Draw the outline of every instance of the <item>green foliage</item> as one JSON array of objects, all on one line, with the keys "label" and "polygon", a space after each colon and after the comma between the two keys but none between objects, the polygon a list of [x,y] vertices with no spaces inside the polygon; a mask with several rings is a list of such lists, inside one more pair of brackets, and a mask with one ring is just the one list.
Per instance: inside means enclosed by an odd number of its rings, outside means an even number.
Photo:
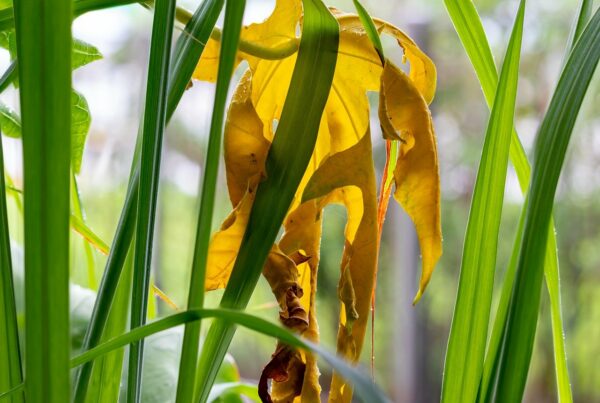
[{"label": "green foliage", "polygon": [[25,0],[14,3],[17,40],[17,52],[19,56],[20,98],[22,122],[25,200],[24,206],[25,248],[25,298],[27,308],[25,342],[25,361],[27,385],[24,395],[28,401],[68,401],[70,393],[68,360],[69,356],[69,216],[70,158],[71,106],[71,33],[72,5],[70,0],[50,0],[36,1]]},{"label": "green foliage", "polygon": [[[266,55],[275,59],[299,53],[292,80],[267,162],[267,176],[259,186],[247,230],[219,309],[204,309],[204,278],[213,218],[227,96],[238,50],[251,51],[259,46],[239,39],[245,1],[227,0],[223,31],[213,29],[226,0],[204,0],[193,15],[175,8],[175,0],[156,0],[144,114],[121,216],[110,248],[87,226],[75,176],[80,170],[92,117],[85,97],[71,87],[71,71],[103,58],[97,47],[70,36],[71,15],[133,3],[133,0],[19,0],[0,0],[0,46],[10,51],[11,64],[0,80],[0,93],[12,83],[19,89],[21,117],[10,107],[0,102],[0,129],[3,135],[23,141],[24,191],[16,189],[9,177],[0,176],[0,357],[0,399],[4,401],[64,401],[127,401],[162,402],[177,396],[177,401],[228,402],[259,401],[255,384],[244,382],[227,352],[238,324],[300,349],[315,353],[351,382],[357,395],[365,401],[387,401],[385,395],[362,373],[328,351],[301,338],[282,327],[241,311],[246,308],[311,154],[336,65],[339,26],[321,0],[305,0],[301,39],[282,52]],[[531,168],[513,125],[525,1],[521,1],[499,78],[483,26],[471,0],[445,0],[446,7],[474,68],[491,111],[472,201],[464,244],[459,287],[446,358],[442,401],[522,401],[540,308],[542,274],[549,290],[551,327],[559,402],[573,401],[564,341],[557,252],[552,213],[556,188],[573,128],[600,56],[600,15],[597,11],[588,25],[594,2],[582,0],[567,51],[566,64],[537,136],[531,185],[523,207],[492,328],[488,338],[500,230],[509,157],[514,165],[523,194],[528,191]],[[187,309],[145,325],[148,307],[152,251],[163,131],[182,98],[210,35],[221,40],[220,63],[202,185]],[[23,302],[19,291],[24,273],[11,257],[6,190],[24,199],[25,302],[27,306],[24,361],[22,365],[18,331]],[[95,288],[95,245],[109,254],[98,293],[69,283],[69,225],[83,236],[91,288]],[[373,19],[358,0],[352,1],[381,61],[385,63],[383,46]],[[175,17],[186,24],[171,57],[171,37]],[[213,318],[206,340],[200,344],[200,320]],[[130,345],[129,370],[123,371],[124,347]],[[77,367],[74,388],[70,387],[69,369]],[[23,384],[22,366],[26,366],[27,386]],[[0,173],[4,170],[0,142]],[[131,329],[126,325],[131,312]]]},{"label": "green foliage", "polygon": [[[336,64],[339,36],[337,23],[326,7],[318,0],[304,0],[304,16],[300,46],[288,93],[274,139],[268,154],[266,164],[267,177],[258,187],[245,234],[220,306],[224,308],[242,309],[246,307],[258,280],[268,253],[272,246],[313,150],[323,109],[328,96]],[[235,328],[232,324],[218,319],[211,325],[200,356],[196,394],[202,402],[206,401],[210,387],[213,383],[219,366],[235,333]],[[298,138],[304,139],[299,144]]]},{"label": "green foliage", "polygon": [[472,201],[464,246],[459,286],[446,357],[442,395],[442,402],[475,401],[482,373],[491,303],[496,262],[498,236],[501,216],[516,98],[525,5],[525,1],[521,1],[504,61],[488,125]]}]

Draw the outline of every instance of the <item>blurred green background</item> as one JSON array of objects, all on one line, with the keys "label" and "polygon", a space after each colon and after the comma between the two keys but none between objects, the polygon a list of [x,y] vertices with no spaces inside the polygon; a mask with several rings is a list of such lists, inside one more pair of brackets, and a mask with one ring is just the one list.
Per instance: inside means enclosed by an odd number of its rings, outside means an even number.
[{"label": "blurred green background", "polygon": [[[433,402],[439,399],[445,350],[455,297],[465,228],[488,112],[476,78],[440,0],[362,0],[371,13],[404,29],[432,57],[438,68],[438,90],[432,108],[437,136],[442,186],[444,253],[423,300],[415,307],[411,306],[420,270],[419,249],[411,222],[396,204],[392,202],[384,230],[379,271],[375,333],[375,378],[397,402]],[[138,5],[86,14],[74,22],[74,35],[97,46],[105,58],[75,72],[74,87],[87,97],[92,115],[92,125],[78,182],[89,225],[110,244],[123,200],[143,98],[152,14]],[[563,307],[569,368],[576,402],[600,402],[600,171],[600,79],[596,73],[578,121],[557,196],[555,212],[561,270]],[[164,149],[154,262],[154,281],[180,308],[185,305],[197,211],[197,196],[209,125],[214,87],[197,81],[185,96],[169,127]],[[556,82],[579,1],[557,0],[551,2],[530,1],[527,7],[516,121],[517,130],[528,152],[532,149],[535,133]],[[317,305],[323,344],[334,349],[339,308],[336,293],[345,221],[345,209],[336,206],[326,209]],[[526,398],[527,402],[556,402],[548,301],[544,293],[534,355]],[[518,1],[475,0],[497,61],[504,52]],[[256,380],[274,348],[274,341],[239,329],[231,350],[245,379]],[[512,167],[508,177],[496,280],[501,281],[512,246],[522,199]],[[254,313],[276,321],[277,309],[266,281],[261,280],[249,308]],[[93,288],[88,278],[81,238],[73,234],[72,277],[77,284]],[[4,137],[6,166],[18,187],[21,182],[20,142]],[[245,22],[259,22],[273,9],[274,0],[248,0]],[[222,175],[214,225],[215,229],[231,209]],[[377,169],[383,168],[384,149],[374,111],[373,130]],[[18,210],[11,204],[11,229],[14,240],[23,238]],[[392,41],[384,40],[387,54],[399,62],[402,52]],[[351,0],[325,2],[346,11],[354,11]],[[106,258],[94,251],[97,283]],[[15,91],[3,93],[2,99],[14,108],[18,102]],[[362,354],[366,370],[370,366],[370,336]],[[158,300],[157,315],[171,314],[174,309]],[[217,305],[221,291],[209,293],[208,304]],[[323,366],[321,381],[326,389],[331,372]],[[197,6],[197,0],[179,2],[191,10]],[[8,55],[1,54],[1,66],[8,66]]]}]

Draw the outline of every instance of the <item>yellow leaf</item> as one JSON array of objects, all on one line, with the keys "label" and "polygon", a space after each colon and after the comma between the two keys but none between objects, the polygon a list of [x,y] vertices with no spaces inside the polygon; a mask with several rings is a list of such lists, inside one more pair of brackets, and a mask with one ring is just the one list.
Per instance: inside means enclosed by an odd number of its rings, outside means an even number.
[{"label": "yellow leaf", "polygon": [[380,118],[383,126],[391,127],[402,139],[398,160],[394,173],[396,188],[394,196],[414,222],[419,240],[423,263],[422,274],[415,302],[420,298],[429,281],[434,268],[442,252],[442,242],[440,216],[440,199],[439,172],[435,139],[430,112],[425,101],[408,76],[390,63],[386,63],[382,78],[382,89],[380,93]]},{"label": "yellow leaf", "polygon": [[[338,352],[354,363],[358,361],[366,332],[376,272],[378,249],[378,216],[377,195],[371,145],[368,91],[380,91],[380,121],[386,138],[402,141],[394,176],[396,187],[395,197],[413,219],[419,236],[423,257],[423,273],[419,289],[421,295],[441,252],[437,152],[428,106],[433,98],[436,82],[435,66],[409,37],[397,28],[381,20],[374,19],[378,31],[396,39],[408,63],[408,75],[388,62],[383,66],[357,16],[332,10],[340,25],[340,40],[335,75],[320,126],[315,149],[284,222],[284,234],[270,254],[263,273],[268,280],[280,307],[280,318],[284,324],[314,341],[319,339],[315,301],[323,209],[329,202],[345,205],[348,217],[344,234],[346,241],[340,269],[339,293],[342,306],[338,335]],[[245,60],[249,67],[235,90],[226,121],[224,143],[228,190],[234,210],[211,241],[207,266],[207,288],[212,289],[226,285],[242,239],[258,182],[266,175],[264,163],[286,98],[297,54],[279,51],[297,46],[296,28],[301,22],[301,0],[277,0],[273,14],[261,24],[253,24],[243,29],[238,60]],[[304,401],[319,401],[318,369],[314,357],[278,347],[263,376],[278,378],[280,382],[273,382],[272,395],[274,401],[289,401],[301,391]],[[216,79],[219,45],[216,40],[210,39],[195,72],[194,78],[212,81]],[[329,400],[350,402],[352,394],[351,387],[335,374]]]}]

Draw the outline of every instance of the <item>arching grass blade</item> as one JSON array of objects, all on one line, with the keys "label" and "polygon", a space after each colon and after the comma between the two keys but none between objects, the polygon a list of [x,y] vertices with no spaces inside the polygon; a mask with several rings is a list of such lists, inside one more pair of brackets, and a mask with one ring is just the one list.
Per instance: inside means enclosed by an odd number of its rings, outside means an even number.
[{"label": "arching grass blade", "polygon": [[94,348],[75,357],[71,361],[71,367],[75,367],[116,349],[167,329],[204,318],[217,318],[228,323],[240,325],[257,332],[280,340],[285,343],[295,347],[313,352],[322,358],[338,372],[352,382],[356,395],[366,402],[380,403],[389,401],[378,387],[369,379],[368,375],[351,366],[324,348],[301,338],[290,331],[273,323],[249,314],[237,311],[224,309],[194,309],[172,315],[135,329],[127,333],[112,339]]}]

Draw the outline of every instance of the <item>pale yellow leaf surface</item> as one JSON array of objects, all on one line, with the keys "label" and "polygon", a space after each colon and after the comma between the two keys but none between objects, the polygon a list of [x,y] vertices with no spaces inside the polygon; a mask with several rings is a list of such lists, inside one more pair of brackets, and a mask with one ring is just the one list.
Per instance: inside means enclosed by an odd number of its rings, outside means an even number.
[{"label": "pale yellow leaf surface", "polygon": [[394,171],[394,179],[396,186],[394,196],[414,222],[420,245],[422,257],[422,273],[415,303],[420,298],[442,253],[442,243],[440,209],[439,169],[438,164],[434,131],[431,116],[425,100],[407,75],[390,63],[386,63],[382,79],[382,90],[380,94],[380,120],[394,129],[402,139],[396,167]]}]

